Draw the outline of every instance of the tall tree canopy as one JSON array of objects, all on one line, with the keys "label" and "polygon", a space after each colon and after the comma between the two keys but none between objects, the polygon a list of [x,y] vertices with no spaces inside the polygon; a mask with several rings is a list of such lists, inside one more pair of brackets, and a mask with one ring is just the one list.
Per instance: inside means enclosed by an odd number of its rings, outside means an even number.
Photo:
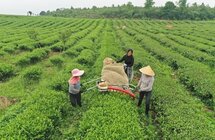
[{"label": "tall tree canopy", "polygon": [[116,5],[118,6],[113,5],[110,7],[103,7],[101,8],[94,6],[91,8],[74,8],[71,6],[72,7],[67,9],[65,8],[58,9],[55,11],[50,11],[44,12],[43,10],[40,14],[40,15],[51,16],[74,17],[83,18],[128,18],[149,19],[167,19],[171,20],[173,19],[178,20],[182,20],[186,19],[191,20],[202,20],[215,19],[215,7],[213,8],[207,6],[206,7],[204,3],[200,5],[196,3],[192,3],[190,7],[187,3],[187,0],[180,0],[176,3],[174,3],[170,0],[165,3],[165,6],[161,7],[156,7],[154,6],[155,2],[152,0],[145,0],[145,4],[144,7],[134,6],[130,1],[126,4],[120,5]]},{"label": "tall tree canopy", "polygon": [[143,7],[148,8],[154,7],[152,6],[156,3],[152,0],[146,0],[145,5],[144,3],[145,6]]}]

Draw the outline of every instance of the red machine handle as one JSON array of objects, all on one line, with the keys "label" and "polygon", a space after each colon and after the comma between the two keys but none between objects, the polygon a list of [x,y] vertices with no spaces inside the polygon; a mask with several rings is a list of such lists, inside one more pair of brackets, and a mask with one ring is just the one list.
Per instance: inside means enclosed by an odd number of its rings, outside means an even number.
[{"label": "red machine handle", "polygon": [[127,94],[133,98],[135,98],[135,94],[130,91],[131,90],[126,90],[121,88],[112,86],[108,86],[108,90],[113,90],[121,92],[125,94]]}]

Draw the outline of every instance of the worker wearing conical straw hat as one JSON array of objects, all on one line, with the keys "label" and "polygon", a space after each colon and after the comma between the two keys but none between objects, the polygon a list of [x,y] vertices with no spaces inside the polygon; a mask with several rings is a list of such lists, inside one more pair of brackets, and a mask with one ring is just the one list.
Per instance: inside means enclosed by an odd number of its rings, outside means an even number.
[{"label": "worker wearing conical straw hat", "polygon": [[137,86],[137,90],[139,87],[140,98],[139,96],[138,107],[142,106],[141,105],[142,101],[145,95],[146,99],[146,106],[145,113],[147,117],[149,116],[150,100],[152,89],[153,86],[155,73],[154,72],[150,66],[145,66],[147,67],[144,67],[139,70],[142,74],[138,84]]}]

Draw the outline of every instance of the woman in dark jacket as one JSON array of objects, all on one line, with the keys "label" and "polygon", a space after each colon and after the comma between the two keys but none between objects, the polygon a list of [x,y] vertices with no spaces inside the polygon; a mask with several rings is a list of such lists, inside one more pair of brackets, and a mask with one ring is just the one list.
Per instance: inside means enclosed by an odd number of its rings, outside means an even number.
[{"label": "woman in dark jacket", "polygon": [[132,81],[133,71],[133,66],[134,62],[133,51],[132,49],[128,49],[127,53],[123,56],[121,60],[117,61],[117,63],[125,61],[124,62],[124,66],[125,72],[127,75],[130,83]]}]

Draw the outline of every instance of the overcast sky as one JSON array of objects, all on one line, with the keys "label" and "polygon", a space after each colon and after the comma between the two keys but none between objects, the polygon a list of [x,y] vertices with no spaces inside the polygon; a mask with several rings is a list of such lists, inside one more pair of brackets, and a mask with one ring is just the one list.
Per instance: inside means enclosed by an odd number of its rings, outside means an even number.
[{"label": "overcast sky", "polygon": [[[138,6],[143,6],[145,2],[145,0],[0,0],[0,14],[9,14],[26,15],[27,11],[31,11],[34,13],[40,13],[40,11],[54,10],[58,8],[69,8],[72,6],[76,8],[79,7],[83,8],[84,7],[91,7],[94,5],[98,7],[109,6],[113,5],[112,4],[116,5],[120,5],[128,2],[129,1],[133,3],[133,5]],[[215,6],[215,0],[188,0],[188,3],[192,3],[196,2],[200,5],[203,1],[205,4],[209,4],[212,8],[213,7]],[[165,2],[170,1],[171,1],[175,2],[179,0],[154,0],[156,6],[160,6],[165,4]]]}]

